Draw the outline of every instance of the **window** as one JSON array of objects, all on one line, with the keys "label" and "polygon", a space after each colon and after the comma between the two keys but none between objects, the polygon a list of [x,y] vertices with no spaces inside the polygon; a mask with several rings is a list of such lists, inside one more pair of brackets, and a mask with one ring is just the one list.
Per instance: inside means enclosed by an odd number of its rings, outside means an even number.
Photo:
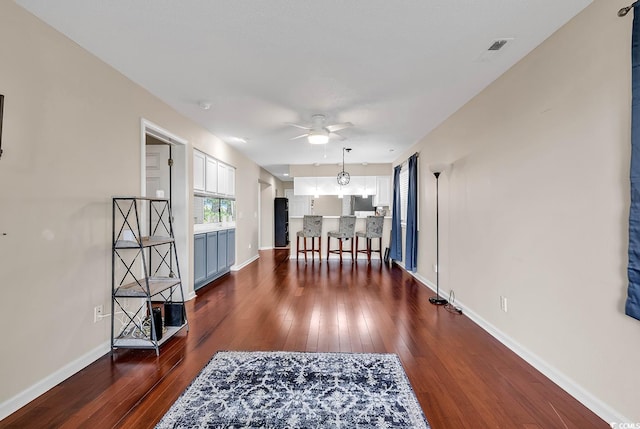
[{"label": "window", "polygon": [[401,167],[400,178],[400,191],[401,213],[401,223],[406,223],[407,213],[408,188],[409,177],[408,174],[408,164],[406,163]]},{"label": "window", "polygon": [[194,196],[194,224],[207,224],[225,222],[231,222],[235,221],[235,201],[230,199],[224,199],[198,196]]}]

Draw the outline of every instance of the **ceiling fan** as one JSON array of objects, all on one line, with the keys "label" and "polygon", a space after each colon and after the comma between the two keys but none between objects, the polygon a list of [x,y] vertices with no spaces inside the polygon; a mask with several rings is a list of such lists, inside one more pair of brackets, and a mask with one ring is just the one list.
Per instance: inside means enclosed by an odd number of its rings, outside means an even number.
[{"label": "ceiling fan", "polygon": [[312,121],[312,126],[306,126],[293,123],[285,123],[288,125],[309,131],[306,133],[292,138],[291,140],[307,137],[310,144],[324,144],[328,143],[330,136],[336,136],[341,140],[345,140],[345,137],[339,134],[338,131],[354,126],[352,123],[348,122],[337,124],[325,125],[326,119],[324,115],[316,114],[311,117]]}]

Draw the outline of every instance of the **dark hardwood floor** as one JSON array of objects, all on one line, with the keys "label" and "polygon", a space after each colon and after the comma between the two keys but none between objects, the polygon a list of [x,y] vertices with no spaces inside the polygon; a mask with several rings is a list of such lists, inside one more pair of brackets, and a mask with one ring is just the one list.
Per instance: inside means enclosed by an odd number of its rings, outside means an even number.
[{"label": "dark hardwood floor", "polygon": [[163,346],[159,358],[154,351],[120,350],[105,356],[0,422],[1,428],[111,428],[152,428],[213,355],[220,350],[267,350],[365,352],[396,353],[400,358],[426,416],[433,428],[609,428],[607,424],[468,319],[427,303],[433,293],[399,268],[389,268],[378,261],[368,264],[362,259],[353,265],[347,260],[342,266],[336,261],[317,263],[288,261],[288,251],[261,251],[261,258],[240,271],[226,276],[198,291],[198,297],[187,304],[190,331],[181,333]]}]

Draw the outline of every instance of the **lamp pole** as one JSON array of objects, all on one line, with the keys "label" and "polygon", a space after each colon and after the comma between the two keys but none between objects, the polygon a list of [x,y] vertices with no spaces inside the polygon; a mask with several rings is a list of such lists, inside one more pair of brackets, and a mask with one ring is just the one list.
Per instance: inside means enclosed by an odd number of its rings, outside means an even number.
[{"label": "lamp pole", "polygon": [[428,298],[430,303],[436,305],[445,305],[448,301],[445,299],[440,297],[439,292],[439,273],[440,269],[439,262],[439,185],[439,176],[441,172],[437,171],[433,173],[436,179],[436,296]]}]

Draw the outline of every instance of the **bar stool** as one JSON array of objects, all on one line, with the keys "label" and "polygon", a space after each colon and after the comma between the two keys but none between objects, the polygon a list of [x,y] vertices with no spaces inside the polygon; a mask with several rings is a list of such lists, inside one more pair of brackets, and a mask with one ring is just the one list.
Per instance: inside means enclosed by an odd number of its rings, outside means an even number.
[{"label": "bar stool", "polygon": [[[384,218],[383,216],[368,216],[366,219],[366,230],[356,232],[356,240],[355,244],[356,248],[356,260],[357,258],[357,253],[366,253],[369,264],[371,261],[371,252],[378,252],[380,255],[381,260],[382,258],[382,237]],[[366,238],[366,249],[358,250],[358,238]],[[372,249],[372,244],[371,242],[373,238],[379,238],[379,249],[377,250]]]},{"label": "bar stool", "polygon": [[[335,253],[340,255],[340,261],[342,264],[343,244],[344,239],[351,239],[351,250],[350,250],[352,262],[354,261],[354,244],[353,240],[355,228],[356,217],[352,215],[347,215],[339,217],[339,231],[331,231],[327,233],[327,261],[329,258],[330,253]],[[339,248],[331,250],[330,245],[331,238],[337,238],[339,241]]]},{"label": "bar stool", "polygon": [[[296,233],[297,237],[296,242],[297,254],[304,253],[305,264],[307,261],[307,252],[312,252],[312,261],[314,257],[314,252],[318,252],[319,256],[319,260],[321,260],[321,234],[323,217],[319,215],[303,215],[303,230]],[[307,249],[307,238],[311,238],[312,242],[311,245],[311,249]],[[300,250],[300,237],[304,238],[304,248]],[[315,249],[315,238],[318,237],[318,249]]]}]

